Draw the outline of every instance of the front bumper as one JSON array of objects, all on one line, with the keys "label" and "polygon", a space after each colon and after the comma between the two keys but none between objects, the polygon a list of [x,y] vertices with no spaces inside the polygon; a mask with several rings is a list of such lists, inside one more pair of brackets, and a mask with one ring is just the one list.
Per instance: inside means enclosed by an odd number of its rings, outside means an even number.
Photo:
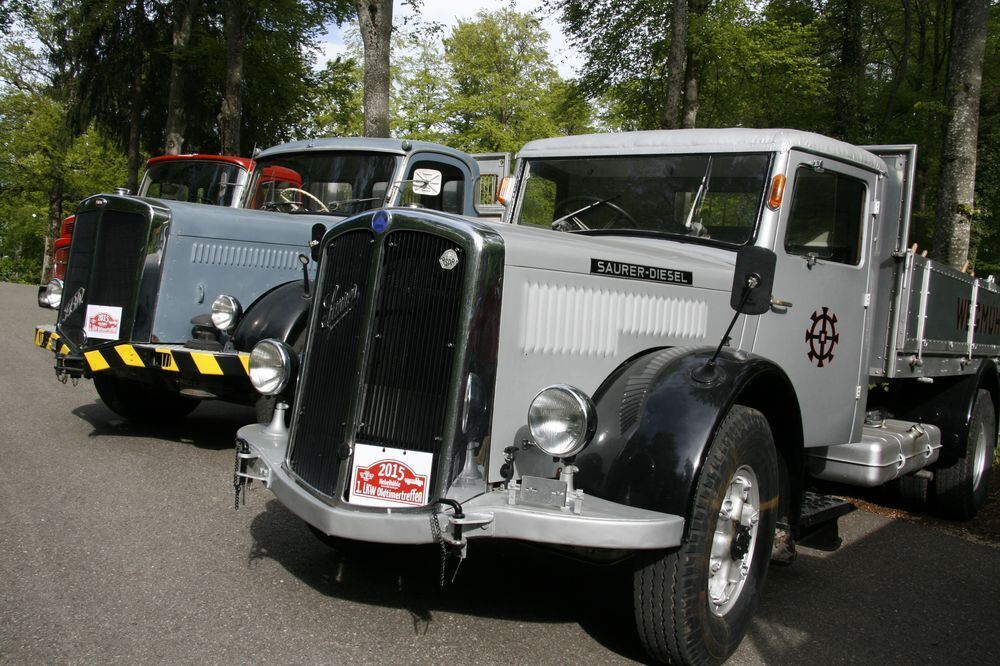
[{"label": "front bumper", "polygon": [[[640,550],[672,548],[680,545],[684,527],[683,517],[631,507],[591,496],[584,497],[579,514],[568,508],[550,507],[522,504],[515,492],[500,488],[463,502],[464,519],[448,513],[434,513],[439,532],[447,540],[460,522],[462,538],[510,538],[540,543],[589,548]],[[427,508],[402,510],[363,508],[345,503],[331,504],[316,496],[289,475],[283,464],[287,445],[287,434],[274,434],[263,425],[249,425],[240,429],[237,436],[237,491],[253,480],[260,481],[293,513],[326,534],[362,541],[397,544],[423,544],[437,541]]]},{"label": "front bumper", "polygon": [[[86,375],[109,371],[128,371],[133,374],[146,372],[153,373],[163,373],[165,378],[187,386],[193,386],[221,380],[238,384],[240,388],[253,391],[249,381],[248,368],[249,354],[242,352],[222,352],[194,350],[179,344],[161,344],[120,342],[84,351],[80,360],[81,371]],[[70,348],[62,341],[52,325],[36,326],[35,335],[35,345],[55,352],[58,358],[71,354]]]}]

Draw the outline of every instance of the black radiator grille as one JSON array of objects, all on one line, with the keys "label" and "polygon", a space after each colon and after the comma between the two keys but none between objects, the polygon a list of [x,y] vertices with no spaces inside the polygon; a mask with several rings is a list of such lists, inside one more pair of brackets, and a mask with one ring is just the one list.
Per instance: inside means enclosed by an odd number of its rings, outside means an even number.
[{"label": "black radiator grille", "polygon": [[444,432],[446,413],[460,311],[464,258],[450,270],[443,268],[439,259],[450,249],[461,258],[461,250],[456,244],[444,238],[414,231],[400,231],[389,234],[386,242],[381,279],[371,339],[370,359],[367,370],[357,440],[416,451],[438,452]]},{"label": "black radiator grille", "polygon": [[[296,389],[298,412],[288,460],[291,470],[304,482],[327,496],[336,496],[342,446],[354,441],[438,454],[448,423],[448,404],[460,322],[465,257],[457,243],[427,233],[404,230],[390,233],[373,243],[370,231],[350,231],[331,242],[324,257],[324,276],[316,295],[319,301],[302,384]],[[450,270],[442,267],[441,258],[450,249],[460,260]],[[373,295],[368,277],[373,263],[380,263],[377,287]]]},{"label": "black radiator grille", "polygon": [[333,240],[328,247],[324,259],[324,278],[316,295],[320,307],[308,356],[309,366],[302,385],[297,388],[299,411],[289,458],[290,469],[306,483],[323,493],[334,495],[339,463],[338,449],[344,443],[350,407],[359,382],[360,345],[365,338],[364,303],[367,293],[374,246],[371,233],[366,231],[351,231]]},{"label": "black radiator grille", "polygon": [[[63,308],[60,318],[62,329],[74,337],[84,329],[87,304],[122,307],[122,320],[119,325],[120,339],[129,339],[134,316],[134,298],[145,253],[149,230],[149,220],[142,215],[111,210],[99,211],[87,211],[77,215],[64,287]],[[65,314],[65,308],[80,288],[84,288],[84,299],[69,313]],[[103,343],[107,340],[95,339],[94,343]]]}]

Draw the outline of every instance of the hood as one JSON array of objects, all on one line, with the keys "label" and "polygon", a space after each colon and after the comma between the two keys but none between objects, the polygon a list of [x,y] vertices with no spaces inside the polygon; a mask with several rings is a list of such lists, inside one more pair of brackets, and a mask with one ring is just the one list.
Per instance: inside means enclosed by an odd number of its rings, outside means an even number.
[{"label": "hood", "polygon": [[[667,281],[675,276],[662,271],[682,271],[691,273],[689,286],[729,292],[736,258],[735,249],[731,250],[665,239],[602,235],[596,236],[553,231],[535,227],[502,224],[493,227],[503,238],[505,246],[505,265],[580,274],[595,274],[599,271],[608,276],[651,281]],[[604,263],[594,266],[594,260]]]}]

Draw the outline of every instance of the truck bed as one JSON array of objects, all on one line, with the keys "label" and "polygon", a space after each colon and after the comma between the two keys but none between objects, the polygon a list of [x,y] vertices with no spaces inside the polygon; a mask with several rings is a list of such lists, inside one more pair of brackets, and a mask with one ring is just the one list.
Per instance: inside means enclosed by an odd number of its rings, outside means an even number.
[{"label": "truck bed", "polygon": [[879,263],[878,280],[872,303],[872,342],[870,346],[869,375],[874,378],[928,377],[970,374],[976,371],[979,358],[1000,356],[1000,290],[993,277],[979,279],[910,251],[908,236],[916,146],[872,146],[867,149],[883,158],[888,168],[874,256]]}]

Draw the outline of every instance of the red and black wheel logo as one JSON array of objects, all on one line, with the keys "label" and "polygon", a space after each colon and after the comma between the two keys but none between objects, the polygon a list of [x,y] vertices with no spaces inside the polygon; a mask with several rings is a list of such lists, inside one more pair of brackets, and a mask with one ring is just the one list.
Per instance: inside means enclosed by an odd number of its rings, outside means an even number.
[{"label": "red and black wheel logo", "polygon": [[836,315],[830,312],[828,307],[822,307],[821,311],[815,311],[811,316],[812,324],[805,334],[805,339],[809,346],[808,359],[817,363],[817,367],[823,367],[834,358],[833,351],[839,340],[836,325],[838,321]]}]

